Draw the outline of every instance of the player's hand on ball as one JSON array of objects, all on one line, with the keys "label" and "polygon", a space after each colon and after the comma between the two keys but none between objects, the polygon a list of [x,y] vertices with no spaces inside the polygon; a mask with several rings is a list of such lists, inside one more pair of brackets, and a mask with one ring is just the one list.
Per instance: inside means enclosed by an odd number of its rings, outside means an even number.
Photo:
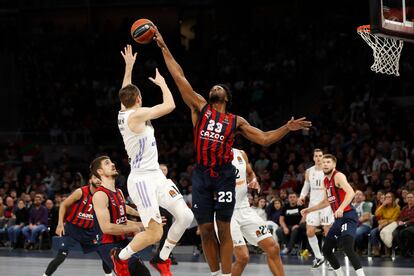
[{"label": "player's hand on ball", "polygon": [[306,121],[306,117],[303,117],[295,120],[293,116],[291,119],[291,120],[288,121],[286,125],[287,127],[290,131],[294,131],[303,129],[308,130],[312,125],[313,124],[309,121]]},{"label": "player's hand on ball", "polygon": [[132,48],[132,47],[129,43],[125,48],[124,46],[124,51],[121,51],[121,55],[122,55],[125,61],[125,63],[127,66],[131,66],[134,65],[136,59],[137,53],[133,53]]},{"label": "player's hand on ball", "polygon": [[165,80],[163,76],[159,73],[158,68],[156,68],[156,72],[155,79],[151,77],[148,78],[155,84],[159,86],[163,85],[164,83],[165,85]]},{"label": "player's hand on ball", "polygon": [[335,214],[335,218],[339,218],[343,217],[343,210],[339,209],[335,212],[334,216]]},{"label": "player's hand on ball", "polygon": [[166,47],[166,45],[164,41],[162,36],[158,30],[159,29],[157,29],[155,34],[153,38],[156,42],[158,46],[162,49]]}]

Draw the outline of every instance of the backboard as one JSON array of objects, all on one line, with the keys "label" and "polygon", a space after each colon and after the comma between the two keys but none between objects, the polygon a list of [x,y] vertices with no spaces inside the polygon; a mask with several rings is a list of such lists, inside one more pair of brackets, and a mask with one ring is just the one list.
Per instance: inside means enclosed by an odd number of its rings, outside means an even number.
[{"label": "backboard", "polygon": [[370,0],[371,32],[376,35],[392,37],[397,39],[401,39],[410,42],[414,42],[414,0]]}]

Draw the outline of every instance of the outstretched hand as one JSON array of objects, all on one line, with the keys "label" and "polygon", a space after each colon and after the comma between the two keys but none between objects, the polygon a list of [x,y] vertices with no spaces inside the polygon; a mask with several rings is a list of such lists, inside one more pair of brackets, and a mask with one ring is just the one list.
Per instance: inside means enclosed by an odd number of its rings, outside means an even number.
[{"label": "outstretched hand", "polygon": [[133,53],[132,48],[132,47],[129,43],[125,48],[124,46],[124,51],[121,51],[121,55],[122,55],[125,61],[125,64],[128,66],[133,66],[135,62],[137,54],[138,53]]},{"label": "outstretched hand", "polygon": [[156,68],[156,72],[155,79],[151,77],[149,77],[149,81],[150,80],[155,84],[158,86],[160,86],[164,84],[165,84],[165,80],[163,76],[159,73],[158,68]]},{"label": "outstretched hand", "polygon": [[154,40],[161,49],[166,48],[166,45],[164,41],[162,36],[158,30],[159,29],[157,29],[155,34],[153,38]]},{"label": "outstretched hand", "polygon": [[303,117],[295,120],[293,116],[291,119],[291,120],[288,121],[286,125],[289,130],[291,131],[295,131],[303,129],[308,130],[312,125],[313,124],[309,121],[306,121],[306,117]]}]

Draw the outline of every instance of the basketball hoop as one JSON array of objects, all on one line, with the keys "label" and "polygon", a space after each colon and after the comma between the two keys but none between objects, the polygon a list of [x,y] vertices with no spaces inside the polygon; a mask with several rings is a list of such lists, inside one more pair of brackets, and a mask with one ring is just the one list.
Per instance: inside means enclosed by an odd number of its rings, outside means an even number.
[{"label": "basketball hoop", "polygon": [[371,33],[370,25],[364,25],[357,28],[357,32],[367,43],[373,50],[374,60],[371,70],[377,73],[381,73],[390,75],[395,74],[393,75],[399,76],[399,61],[401,53],[403,46],[403,40],[399,40],[394,38],[380,36],[376,34]]}]

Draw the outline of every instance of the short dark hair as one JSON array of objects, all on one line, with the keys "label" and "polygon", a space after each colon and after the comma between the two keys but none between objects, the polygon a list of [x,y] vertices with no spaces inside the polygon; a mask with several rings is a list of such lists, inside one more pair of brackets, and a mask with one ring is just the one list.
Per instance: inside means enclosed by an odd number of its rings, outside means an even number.
[{"label": "short dark hair", "polygon": [[323,157],[325,159],[331,159],[335,164],[337,163],[337,159],[334,155],[330,154],[324,154]]},{"label": "short dark hair", "polygon": [[313,152],[314,153],[319,152],[323,153],[322,149],[319,148],[315,148]]},{"label": "short dark hair", "polygon": [[96,176],[97,178],[101,179],[97,171],[98,169],[102,168],[101,164],[103,160],[107,159],[111,159],[107,156],[100,156],[96,158],[91,162],[91,163],[89,168],[92,175]]},{"label": "short dark hair", "polygon": [[119,94],[119,98],[122,104],[127,108],[129,108],[135,105],[137,96],[138,97],[141,97],[141,93],[138,87],[132,84],[128,84],[120,89]]},{"label": "short dark hair", "polygon": [[217,86],[219,86],[223,88],[225,90],[227,97],[228,100],[226,104],[226,111],[231,107],[232,103],[232,93],[228,85],[224,84],[217,84]]}]

